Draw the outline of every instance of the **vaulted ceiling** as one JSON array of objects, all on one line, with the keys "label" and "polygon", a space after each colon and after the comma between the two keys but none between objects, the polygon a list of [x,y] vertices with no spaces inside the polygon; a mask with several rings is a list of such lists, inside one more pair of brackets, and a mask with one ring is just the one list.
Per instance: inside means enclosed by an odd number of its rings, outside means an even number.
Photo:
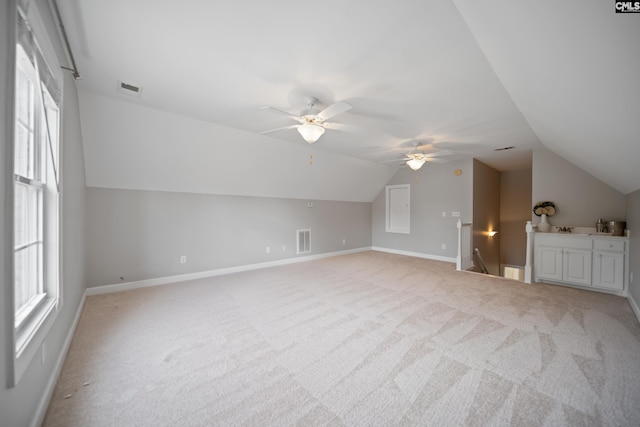
[{"label": "vaulted ceiling", "polygon": [[[383,161],[398,159],[418,145],[423,152],[452,151],[446,159],[476,158],[499,170],[521,169],[529,165],[532,149],[548,148],[625,194],[640,189],[640,54],[633,44],[640,40],[640,14],[615,14],[613,1],[585,0],[518,2],[503,0],[405,0],[394,2],[378,0],[327,0],[320,2],[236,0],[232,2],[209,2],[194,0],[57,0],[82,77],[77,83],[80,92],[88,183],[105,186],[128,187],[118,174],[134,181],[141,168],[162,153],[148,157],[149,149],[168,153],[155,166],[182,155],[187,172],[204,156],[210,169],[232,174],[241,164],[244,176],[254,171],[278,174],[279,189],[302,174],[291,162],[307,165],[308,150],[345,168],[326,166],[323,173],[334,178],[347,193],[315,192],[321,197],[351,200],[370,200],[396,169]],[[318,98],[320,109],[341,100],[354,108],[330,120],[350,126],[347,130],[329,129],[311,148],[293,128],[264,135],[260,132],[297,123],[287,116],[259,107],[271,106],[300,115],[309,97]],[[198,182],[225,179],[204,173],[169,190],[187,191]],[[245,189],[219,186],[190,189],[208,192],[250,194]],[[139,97],[120,92],[120,81],[142,88]],[[263,195],[302,197],[303,189],[279,192],[264,190]],[[155,123],[165,131],[133,131],[136,125],[151,127]],[[114,166],[123,157],[134,160]],[[162,127],[175,122],[174,132]],[[360,197],[349,196],[348,192],[362,192]],[[348,181],[357,181],[350,191]]]}]

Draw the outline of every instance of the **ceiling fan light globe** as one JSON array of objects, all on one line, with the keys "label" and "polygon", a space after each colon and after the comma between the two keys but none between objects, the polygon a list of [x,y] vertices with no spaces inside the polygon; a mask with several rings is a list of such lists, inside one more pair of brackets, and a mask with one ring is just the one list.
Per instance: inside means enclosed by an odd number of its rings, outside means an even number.
[{"label": "ceiling fan light globe", "polygon": [[299,132],[305,141],[311,144],[317,141],[320,137],[325,131],[325,127],[310,123],[306,123],[297,127],[298,132]]},{"label": "ceiling fan light globe", "polygon": [[415,171],[418,170],[424,165],[425,161],[424,159],[418,159],[414,158],[406,162],[406,163],[411,169]]}]

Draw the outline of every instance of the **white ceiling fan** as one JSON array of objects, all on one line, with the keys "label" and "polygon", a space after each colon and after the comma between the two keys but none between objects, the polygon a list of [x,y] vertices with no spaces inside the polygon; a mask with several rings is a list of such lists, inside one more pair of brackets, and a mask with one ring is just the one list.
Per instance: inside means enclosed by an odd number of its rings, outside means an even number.
[{"label": "white ceiling fan", "polygon": [[319,102],[317,98],[311,97],[307,99],[308,108],[302,112],[299,116],[271,106],[261,107],[263,109],[270,109],[285,115],[299,122],[299,124],[287,126],[261,132],[261,134],[266,134],[282,130],[296,128],[305,140],[311,144],[317,141],[327,129],[333,129],[340,130],[348,127],[338,123],[329,123],[327,120],[351,109],[351,105],[341,101],[335,103],[320,111],[313,107]]},{"label": "white ceiling fan", "polygon": [[418,170],[427,162],[446,162],[446,160],[439,157],[454,154],[448,150],[437,151],[439,152],[425,153],[417,151],[407,154],[404,158],[385,161],[381,163],[399,162],[399,161],[403,162],[413,170]]}]

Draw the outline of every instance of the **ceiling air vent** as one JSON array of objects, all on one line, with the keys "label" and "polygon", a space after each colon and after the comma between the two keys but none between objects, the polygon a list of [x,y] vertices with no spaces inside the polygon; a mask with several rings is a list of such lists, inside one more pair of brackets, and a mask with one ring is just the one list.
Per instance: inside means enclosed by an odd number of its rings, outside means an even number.
[{"label": "ceiling air vent", "polygon": [[516,148],[513,146],[509,146],[507,147],[497,148],[493,150],[495,151],[501,151],[510,150]]},{"label": "ceiling air vent", "polygon": [[142,88],[139,87],[128,83],[123,82],[119,82],[118,88],[118,92],[125,94],[130,96],[139,97],[141,96]]}]

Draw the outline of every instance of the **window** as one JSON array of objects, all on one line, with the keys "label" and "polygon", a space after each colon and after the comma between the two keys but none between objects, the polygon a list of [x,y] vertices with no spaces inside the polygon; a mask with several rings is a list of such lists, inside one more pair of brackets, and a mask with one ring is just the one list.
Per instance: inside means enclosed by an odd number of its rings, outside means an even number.
[{"label": "window", "polygon": [[18,47],[18,64],[16,72],[16,109],[14,155],[14,280],[15,290],[14,294],[15,322],[16,328],[22,324],[44,293],[43,282],[43,192],[45,187],[46,163],[42,161],[42,140],[36,132],[36,118],[34,80],[35,71],[28,62],[22,48]]},{"label": "window", "polygon": [[390,185],[385,187],[386,218],[385,225],[386,232],[390,232],[408,234],[410,233],[410,184],[404,184],[400,185]]},{"label": "window", "polygon": [[18,11],[15,68],[13,159],[13,277],[14,336],[15,360],[13,382],[17,383],[38,348],[52,321],[59,299],[59,174],[58,165],[61,89],[58,82],[62,80],[53,74],[35,37],[32,29],[24,14]]}]

